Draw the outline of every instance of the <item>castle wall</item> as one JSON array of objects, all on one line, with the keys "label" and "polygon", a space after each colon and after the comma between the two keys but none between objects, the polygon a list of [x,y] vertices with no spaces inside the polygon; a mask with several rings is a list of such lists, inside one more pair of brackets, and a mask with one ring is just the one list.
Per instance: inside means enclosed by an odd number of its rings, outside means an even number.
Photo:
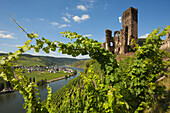
[{"label": "castle wall", "polygon": [[136,9],[131,7],[124,12],[123,13],[123,22],[122,26],[123,28],[119,31],[114,31],[114,35],[112,38],[112,32],[113,31],[106,29],[105,34],[106,32],[106,41],[107,42],[103,43],[102,47],[103,47],[111,52],[115,54],[123,54],[128,52],[128,44],[129,46],[130,44],[133,49],[134,45],[132,45],[131,44],[131,38],[135,39],[138,44],[138,15],[137,17],[138,13],[138,9]]},{"label": "castle wall", "polygon": [[159,48],[162,49],[170,48],[170,31],[169,29],[169,33],[166,34],[166,38],[164,42],[163,40],[161,47]]}]

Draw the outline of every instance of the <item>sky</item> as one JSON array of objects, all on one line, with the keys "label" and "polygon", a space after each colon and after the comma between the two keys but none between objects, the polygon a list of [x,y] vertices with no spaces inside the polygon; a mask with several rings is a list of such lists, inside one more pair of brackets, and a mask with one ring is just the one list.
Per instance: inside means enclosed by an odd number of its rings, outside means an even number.
[{"label": "sky", "polygon": [[[129,8],[129,7],[133,7],[138,9],[138,38],[146,38],[148,34],[152,32],[154,28],[155,29],[164,25],[170,25],[170,7],[169,9],[170,0],[0,0],[1,7],[0,8],[0,53],[14,52],[19,49],[16,47],[22,46],[26,40],[28,40],[25,33],[21,31],[14,22],[10,20],[10,15],[14,15],[16,20],[22,27],[26,29],[27,32],[32,33],[30,32],[38,33],[40,38],[43,37],[47,38],[52,41],[57,40],[55,41],[60,41],[66,43],[70,41],[70,40],[63,37],[59,32],[67,31],[76,32],[81,35],[90,37],[100,42],[105,42],[105,29],[109,29],[113,31],[122,29],[122,23],[119,22],[119,17],[122,17],[123,12]],[[43,52],[35,53],[34,50],[31,50],[25,53],[35,55],[41,55],[57,57],[61,57],[74,58],[64,54],[58,53],[58,51],[47,54]],[[79,59],[84,58],[88,58],[87,54],[86,56],[81,56],[75,57]],[[161,38],[165,40],[165,37]]]}]

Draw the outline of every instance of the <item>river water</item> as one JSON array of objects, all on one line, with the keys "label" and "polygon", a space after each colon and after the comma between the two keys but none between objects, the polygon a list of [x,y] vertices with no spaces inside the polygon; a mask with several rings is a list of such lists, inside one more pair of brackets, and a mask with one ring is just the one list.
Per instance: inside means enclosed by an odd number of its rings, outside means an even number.
[{"label": "river water", "polygon": [[[5,94],[1,94],[0,97],[0,113],[25,113],[25,111],[22,106],[23,106],[24,102],[24,101],[21,94],[17,91],[16,92]],[[70,80],[78,76],[80,74],[78,73],[74,76],[69,77],[71,78],[64,79],[57,81],[56,81],[49,83],[49,85],[52,89],[52,93],[56,91],[61,88],[69,82],[69,80]],[[46,86],[42,87],[39,87],[41,96],[41,100],[42,100],[46,99],[47,95],[47,90]],[[74,69],[78,71],[84,71],[83,69],[75,68],[71,68]]]}]

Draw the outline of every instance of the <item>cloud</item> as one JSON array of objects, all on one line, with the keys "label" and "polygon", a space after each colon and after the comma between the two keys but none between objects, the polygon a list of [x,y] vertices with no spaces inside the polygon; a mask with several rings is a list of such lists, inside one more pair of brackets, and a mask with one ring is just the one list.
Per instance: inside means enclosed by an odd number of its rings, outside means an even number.
[{"label": "cloud", "polygon": [[81,17],[77,16],[74,16],[72,19],[76,22],[81,22],[81,21],[89,19],[91,17],[87,14],[82,15]]},{"label": "cloud", "polygon": [[40,21],[44,21],[45,19],[44,18],[40,18]]},{"label": "cloud", "polygon": [[0,49],[0,53],[6,53],[8,52],[2,51]]},{"label": "cloud", "polygon": [[8,31],[0,31],[0,33],[4,33]]},{"label": "cloud", "polygon": [[0,38],[13,39],[18,39],[13,36],[15,34],[13,33],[9,33],[6,31],[0,31]]},{"label": "cloud", "polygon": [[68,27],[70,27],[70,25],[63,24],[59,26],[59,28]]},{"label": "cloud", "polygon": [[104,5],[104,10],[106,10],[108,6],[108,4],[106,2]]},{"label": "cloud", "polygon": [[121,23],[121,17],[119,17],[119,23]]},{"label": "cloud", "polygon": [[67,10],[69,10],[69,8],[67,7],[64,8]]},{"label": "cloud", "polygon": [[27,18],[23,18],[24,21],[28,22],[32,21],[31,20]]},{"label": "cloud", "polygon": [[51,22],[51,24],[55,26],[59,25],[59,23],[55,22]]},{"label": "cloud", "polygon": [[77,5],[77,9],[79,9],[85,11],[88,9],[84,6],[82,5]]},{"label": "cloud", "polygon": [[74,15],[72,15],[67,12],[66,13],[65,15],[69,18],[70,18]]},{"label": "cloud", "polygon": [[81,4],[83,4],[87,7],[85,8],[93,8],[93,5],[96,0],[80,0]]},{"label": "cloud", "polygon": [[147,38],[149,34],[150,33],[148,33],[144,35],[139,37],[140,38]]},{"label": "cloud", "polygon": [[72,22],[66,18],[67,17],[62,17],[63,20],[67,22]]},{"label": "cloud", "polygon": [[83,35],[83,37],[91,37],[93,35],[91,34],[85,34],[87,35]]},{"label": "cloud", "polygon": [[3,43],[1,44],[6,46],[13,47],[22,47],[24,45],[13,45],[5,43]]},{"label": "cloud", "polygon": [[[72,57],[71,55],[61,54],[62,53],[53,52],[49,51],[51,52],[48,54],[45,53],[40,51],[40,53],[36,53],[32,50],[30,51],[25,53],[25,54],[29,54],[37,56],[48,56],[58,58],[68,58],[81,59],[86,59],[90,58],[89,55],[80,55],[76,57]],[[0,50],[0,52],[1,52],[1,51]]]}]

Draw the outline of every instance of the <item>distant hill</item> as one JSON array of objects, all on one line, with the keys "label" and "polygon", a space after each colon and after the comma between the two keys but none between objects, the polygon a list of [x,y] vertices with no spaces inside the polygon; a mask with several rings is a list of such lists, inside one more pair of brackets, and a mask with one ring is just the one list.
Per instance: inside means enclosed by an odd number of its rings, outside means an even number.
[{"label": "distant hill", "polygon": [[[35,56],[28,54],[25,54],[21,55],[21,57],[16,63],[20,65],[27,66],[36,66],[38,64],[42,66],[46,66],[57,65],[71,65],[76,62],[82,60],[88,60],[86,59],[82,59],[66,58],[60,58],[45,56]],[[2,56],[7,56],[7,54],[1,53],[0,54],[0,60]]]},{"label": "distant hill", "polygon": [[93,59],[88,59],[90,60],[81,60],[76,62],[71,65],[71,67],[81,68],[84,69],[87,63],[88,63]]},{"label": "distant hill", "polygon": [[138,39],[138,43],[141,47],[143,44],[146,40],[145,38],[140,38]]}]

